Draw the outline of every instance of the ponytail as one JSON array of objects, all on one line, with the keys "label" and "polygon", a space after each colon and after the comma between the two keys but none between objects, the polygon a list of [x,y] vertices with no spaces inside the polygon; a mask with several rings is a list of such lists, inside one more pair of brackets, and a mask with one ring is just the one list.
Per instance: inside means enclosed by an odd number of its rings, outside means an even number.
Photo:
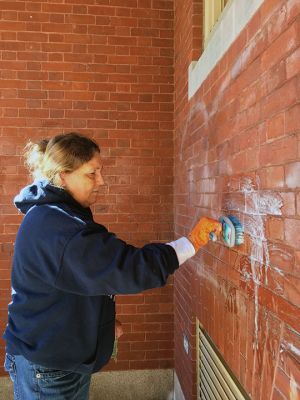
[{"label": "ponytail", "polygon": [[56,186],[61,186],[60,172],[72,172],[88,161],[94,156],[96,152],[100,153],[100,148],[94,141],[84,136],[74,132],[58,135],[50,139],[44,139],[36,143],[29,142],[25,148],[25,163],[32,176],[36,179],[45,178],[51,183]]},{"label": "ponytail", "polygon": [[38,179],[43,177],[43,161],[47,146],[49,142],[49,140],[47,139],[43,139],[37,143],[30,142],[29,141],[25,147],[24,157],[25,159],[25,164],[32,175],[35,179]]}]

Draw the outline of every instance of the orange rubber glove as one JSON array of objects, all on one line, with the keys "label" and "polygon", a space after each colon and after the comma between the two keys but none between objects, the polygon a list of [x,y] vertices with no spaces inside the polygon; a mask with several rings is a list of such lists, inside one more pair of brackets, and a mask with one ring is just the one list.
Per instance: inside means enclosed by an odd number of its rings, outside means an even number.
[{"label": "orange rubber glove", "polygon": [[222,230],[222,224],[219,222],[213,219],[206,217],[202,217],[194,227],[188,236],[188,238],[193,245],[196,251],[196,252],[203,246],[207,244],[210,239],[209,234],[212,232],[219,236]]}]

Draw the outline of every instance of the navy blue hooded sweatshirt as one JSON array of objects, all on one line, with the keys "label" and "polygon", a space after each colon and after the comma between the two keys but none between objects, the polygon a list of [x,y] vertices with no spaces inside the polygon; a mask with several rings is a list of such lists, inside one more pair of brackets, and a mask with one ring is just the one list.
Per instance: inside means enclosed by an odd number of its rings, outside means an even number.
[{"label": "navy blue hooded sweatshirt", "polygon": [[139,249],[127,244],[108,231],[105,227],[94,222],[90,208],[84,208],[65,191],[49,184],[45,181],[37,181],[23,189],[15,199],[16,206],[25,216],[17,234],[12,269],[12,301],[9,306],[8,324],[4,334],[8,353],[23,356],[34,363],[57,369],[75,371],[79,373],[91,373],[100,370],[110,359],[113,347],[115,331],[115,294],[134,294],[150,288],[161,287],[166,283],[168,276],[178,268],[178,261],[174,248],[165,244],[149,244]]}]

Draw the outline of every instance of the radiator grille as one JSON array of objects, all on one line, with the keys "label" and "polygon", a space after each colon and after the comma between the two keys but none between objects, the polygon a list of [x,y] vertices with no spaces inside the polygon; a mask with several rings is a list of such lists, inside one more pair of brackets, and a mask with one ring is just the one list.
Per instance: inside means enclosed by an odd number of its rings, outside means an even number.
[{"label": "radiator grille", "polygon": [[250,398],[229,369],[225,363],[216,347],[200,325],[199,321],[197,321],[197,356],[198,394],[197,398],[203,400],[250,400]]}]

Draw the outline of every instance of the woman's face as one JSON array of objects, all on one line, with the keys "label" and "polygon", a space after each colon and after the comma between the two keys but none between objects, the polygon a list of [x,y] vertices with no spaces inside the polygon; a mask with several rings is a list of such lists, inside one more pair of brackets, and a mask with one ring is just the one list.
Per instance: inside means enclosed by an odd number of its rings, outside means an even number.
[{"label": "woman's face", "polygon": [[61,172],[60,175],[63,187],[67,191],[71,194],[74,199],[84,207],[88,207],[96,202],[97,196],[100,186],[105,185],[101,174],[102,164],[99,153],[95,153],[92,159],[80,166],[79,168],[72,172]]}]

